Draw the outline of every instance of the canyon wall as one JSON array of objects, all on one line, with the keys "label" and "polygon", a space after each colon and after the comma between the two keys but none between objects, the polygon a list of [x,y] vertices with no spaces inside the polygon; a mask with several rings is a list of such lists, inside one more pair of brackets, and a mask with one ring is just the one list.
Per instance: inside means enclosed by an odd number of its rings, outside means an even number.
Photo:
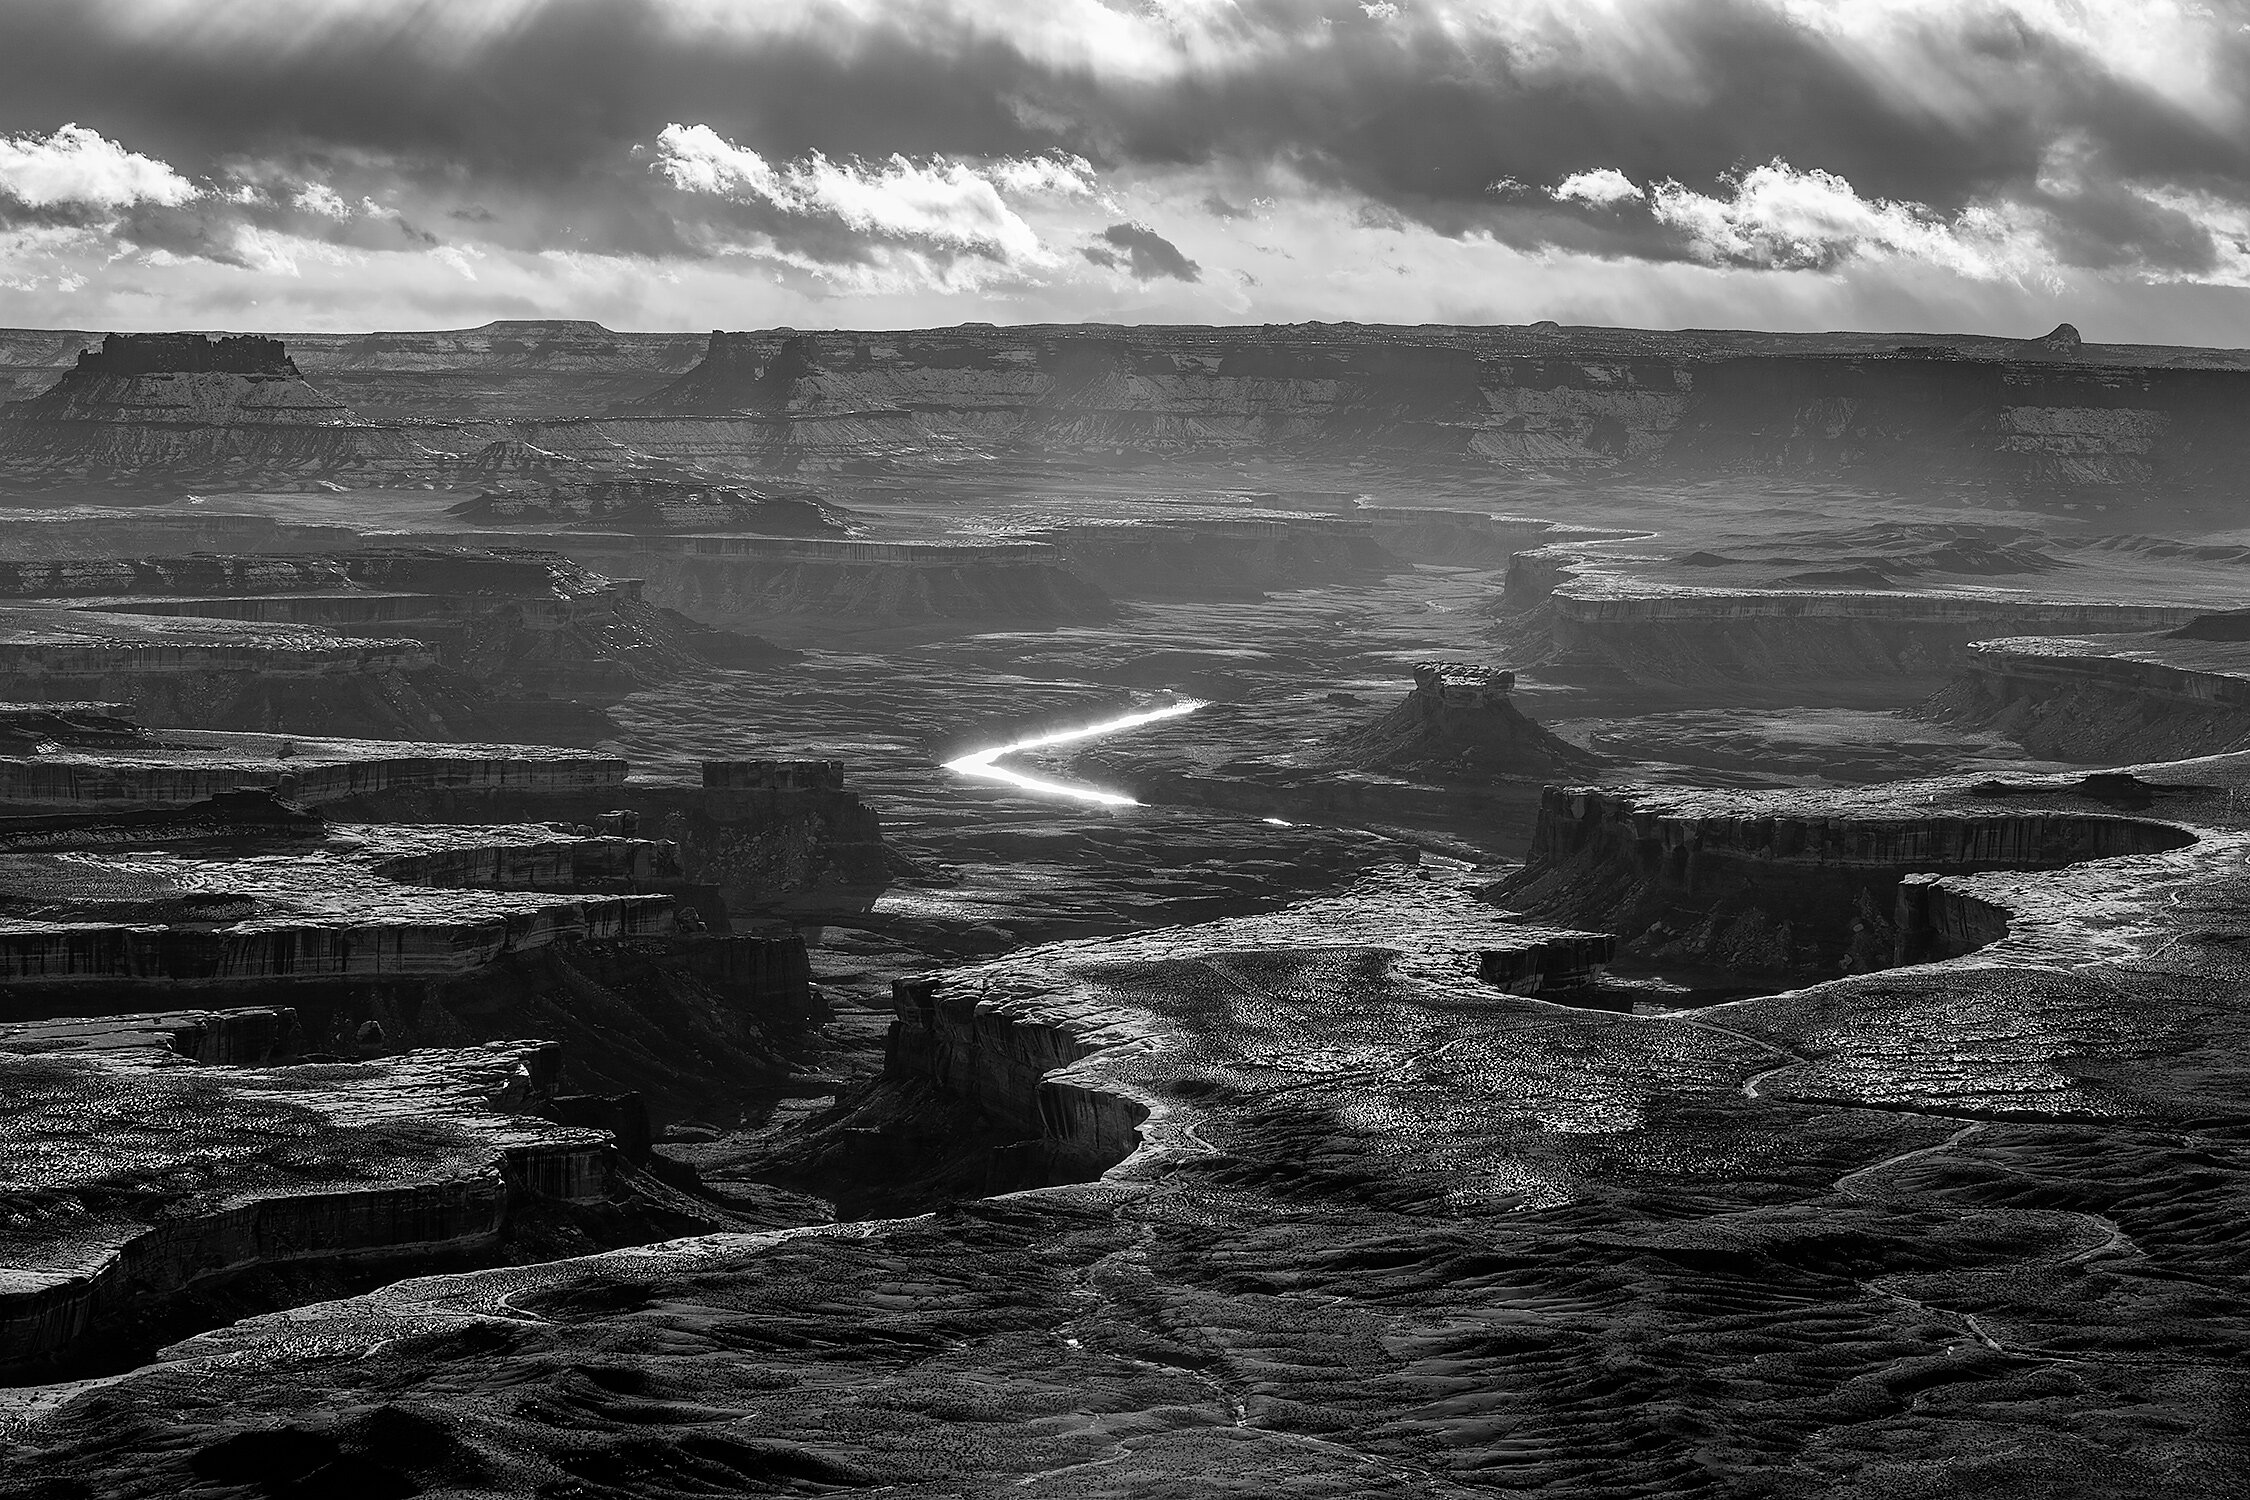
[{"label": "canyon wall", "polygon": [[[1649,789],[1549,788],[1526,866],[1495,888],[1495,901],[1540,917],[1610,931],[1634,957],[1713,963],[1792,980],[1887,967],[1901,960],[1900,883],[1909,876],[2056,869],[2078,863],[2182,849],[2194,835],[2170,824],[2089,813],[2027,812],[1980,806],[1911,811],[1879,794],[1715,794]],[[1956,912],[1950,920],[1965,932],[1975,924]],[[1927,932],[1906,945],[1929,946]]]},{"label": "canyon wall", "polygon": [[895,1010],[886,1057],[887,1079],[925,1082],[993,1117],[1037,1148],[1047,1182],[1087,1180],[1126,1160],[1140,1145],[1139,1127],[1149,1114],[1148,1107],[1110,1087],[1073,1077],[1070,1066],[1121,1040],[1086,1020],[996,1001],[972,982],[954,982],[941,975],[902,979],[894,983]]}]

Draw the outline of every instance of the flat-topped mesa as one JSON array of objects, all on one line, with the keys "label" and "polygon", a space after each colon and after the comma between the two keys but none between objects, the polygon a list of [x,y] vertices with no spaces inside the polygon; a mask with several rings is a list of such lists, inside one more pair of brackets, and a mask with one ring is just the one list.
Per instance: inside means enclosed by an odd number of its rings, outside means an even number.
[{"label": "flat-topped mesa", "polygon": [[1927,890],[1901,888],[1910,876],[2058,870],[2084,862],[2181,850],[2197,842],[2184,827],[2108,813],[2090,784],[2075,795],[2057,792],[2058,810],[2027,811],[1980,786],[1963,783],[1903,796],[1890,792],[1690,792],[1647,787],[1547,789],[1528,862],[1495,889],[1494,899],[1511,909],[1616,933],[1623,952],[1638,958],[1720,963],[1739,972],[1798,980],[1887,967],[1928,956]]},{"label": "flat-topped mesa", "polygon": [[1567,743],[1518,710],[1511,699],[1516,675],[1510,670],[1460,662],[1425,662],[1414,668],[1414,688],[1403,702],[1379,719],[1356,729],[1337,742],[1337,755],[1364,770],[1421,771],[1438,774],[1540,778],[1594,770],[1603,759]]},{"label": "flat-topped mesa", "polygon": [[0,407],[0,488],[42,490],[198,487],[340,488],[352,484],[428,482],[439,474],[439,458],[403,428],[368,423],[341,402],[306,383],[279,341],[253,337],[220,339],[169,334],[144,336],[112,335],[38,395]]},{"label": "flat-topped mesa", "polygon": [[193,333],[110,334],[106,335],[100,349],[80,352],[75,368],[80,374],[118,376],[187,373],[213,373],[297,379],[303,378],[280,340],[251,335],[225,336],[215,339]]}]

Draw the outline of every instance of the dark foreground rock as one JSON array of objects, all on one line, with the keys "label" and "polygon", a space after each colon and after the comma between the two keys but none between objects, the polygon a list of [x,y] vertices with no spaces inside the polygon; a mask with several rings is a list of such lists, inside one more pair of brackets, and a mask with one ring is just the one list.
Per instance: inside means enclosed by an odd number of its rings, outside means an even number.
[{"label": "dark foreground rock", "polygon": [[[1133,1155],[1097,1180],[891,1222],[732,1237],[410,1283],[201,1336],[112,1384],[20,1392],[1,1425],[8,1496],[172,1495],[191,1488],[635,1495],[825,1488],[916,1494],[1456,1494],[1483,1489],[1642,1496],[2233,1495],[2239,1486],[2250,1316],[2241,1297],[2245,1061],[2242,851],[2220,790],[2179,790],[2172,809],[2206,836],[2127,880],[2102,866],[1969,877],[2010,914],[2007,939],[1949,963],[1856,977],[1685,1018],[1606,1014],[1509,994],[1477,977],[1507,923],[1457,894],[1390,883],[1263,921],[1040,950],[948,978],[964,1018],[952,1074],[1025,1113],[1018,1077],[1085,1108],[1035,1110],[1043,1135],[1112,1140],[1102,1112],[1145,1110]],[[1059,1073],[1012,1072],[1001,1043],[1019,1027],[1065,1028],[1085,1046]]]}]

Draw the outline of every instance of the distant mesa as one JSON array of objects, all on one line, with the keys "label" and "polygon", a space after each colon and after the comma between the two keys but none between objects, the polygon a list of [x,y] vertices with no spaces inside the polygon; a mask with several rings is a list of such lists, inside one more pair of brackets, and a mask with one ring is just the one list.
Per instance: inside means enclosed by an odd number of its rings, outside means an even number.
[{"label": "distant mesa", "polygon": [[213,485],[333,488],[428,476],[434,456],[403,430],[364,422],[346,405],[306,382],[281,340],[262,337],[164,333],[107,335],[98,350],[86,350],[45,392],[0,408],[0,490],[54,489],[82,485],[176,488]]},{"label": "distant mesa", "polygon": [[2074,354],[2080,351],[2083,345],[2083,339],[2074,325],[2064,321],[2044,336],[2031,342],[2043,349],[2060,354]]},{"label": "distant mesa", "polygon": [[548,319],[496,319],[468,331],[473,333],[514,335],[533,334],[547,335],[566,334],[607,338],[614,337],[614,331],[594,320]]},{"label": "distant mesa", "polygon": [[227,336],[215,340],[197,333],[110,334],[106,335],[99,350],[82,351],[77,358],[76,371],[90,375],[125,376],[184,373],[212,373],[302,379],[299,371],[280,340],[252,335]]}]

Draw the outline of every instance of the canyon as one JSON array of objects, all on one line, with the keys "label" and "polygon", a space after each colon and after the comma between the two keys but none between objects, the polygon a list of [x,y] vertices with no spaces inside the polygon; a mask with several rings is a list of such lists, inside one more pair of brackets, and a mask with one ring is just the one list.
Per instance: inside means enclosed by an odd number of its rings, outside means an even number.
[{"label": "canyon", "polygon": [[0,333],[0,1105],[0,1500],[192,1495],[1164,1494],[1885,1496],[2234,1493],[2250,1329],[2243,1252],[2250,748],[2241,352],[1944,335],[1302,325],[626,333],[579,321],[445,331],[244,335]]}]

